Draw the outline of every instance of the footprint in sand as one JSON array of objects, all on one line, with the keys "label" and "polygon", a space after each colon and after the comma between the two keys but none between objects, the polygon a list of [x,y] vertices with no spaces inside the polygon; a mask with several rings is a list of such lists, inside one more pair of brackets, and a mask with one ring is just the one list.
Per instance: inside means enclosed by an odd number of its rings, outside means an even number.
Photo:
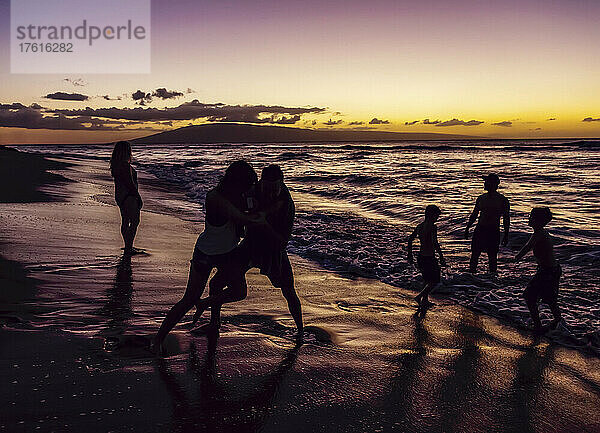
[{"label": "footprint in sand", "polygon": [[331,345],[336,344],[337,337],[334,332],[318,326],[309,325],[304,327],[304,338],[305,342],[310,343],[312,338],[316,342],[322,344],[326,344]]},{"label": "footprint in sand", "polygon": [[350,306],[350,304],[345,301],[337,301],[336,305],[337,305],[338,308],[344,311],[351,312],[353,312],[357,310],[357,309]]},{"label": "footprint in sand", "polygon": [[350,312],[354,312],[370,308],[377,308],[377,306],[364,303],[362,304],[353,304],[349,303],[346,301],[341,300],[336,302],[337,307],[340,309],[344,311]]},{"label": "footprint in sand", "polygon": [[341,300],[336,302],[336,305],[340,310],[348,312],[355,312],[363,310],[372,310],[376,312],[385,314],[390,312],[390,308],[387,307],[381,304],[381,301],[374,299],[370,299],[371,303],[355,304],[351,304],[346,301]]},{"label": "footprint in sand", "polygon": [[308,344],[320,346],[329,346],[334,345],[338,342],[334,332],[318,326],[311,325],[304,328],[303,337],[301,341],[298,340],[295,328],[289,328],[289,334],[280,336],[277,338],[269,338],[269,341],[273,344],[278,346],[287,347],[291,341],[295,344]]}]

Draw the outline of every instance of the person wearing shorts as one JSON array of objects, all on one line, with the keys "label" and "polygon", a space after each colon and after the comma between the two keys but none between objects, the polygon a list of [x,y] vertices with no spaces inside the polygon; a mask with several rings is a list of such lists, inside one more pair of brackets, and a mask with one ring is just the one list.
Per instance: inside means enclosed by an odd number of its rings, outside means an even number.
[{"label": "person wearing shorts", "polygon": [[[548,207],[538,207],[531,210],[528,224],[535,230],[533,234],[513,260],[518,263],[531,249],[538,265],[537,272],[530,281],[523,294],[532,319],[535,332],[555,328],[561,320],[561,312],[557,302],[559,283],[562,273],[562,269],[555,256],[552,239],[545,227],[552,219],[552,213]],[[543,327],[539,316],[538,305],[539,300],[545,302],[550,308],[554,318],[547,329]]]},{"label": "person wearing shorts", "polygon": [[562,270],[561,266],[557,264],[555,267],[546,268],[538,267],[537,271],[528,284],[524,292],[524,297],[528,302],[536,302],[540,300],[549,305],[553,305],[557,303],[558,291],[560,278],[562,275]]},{"label": "person wearing shorts", "polygon": [[[283,182],[283,173],[279,165],[269,165],[263,169],[260,180],[257,185],[257,196],[258,212],[264,214],[266,223],[248,224],[246,235],[238,248],[238,266],[244,269],[244,273],[252,267],[260,268],[260,273],[267,276],[273,286],[281,289],[297,328],[298,338],[302,338],[303,332],[303,324],[300,300],[295,290],[293,270],[287,252],[287,245],[291,237],[295,211],[295,206],[288,189]],[[226,285],[226,273],[219,271],[211,280],[209,284],[211,297],[219,294]],[[220,326],[220,306],[216,304],[211,306],[211,323],[215,326]]]},{"label": "person wearing shorts", "polygon": [[478,262],[481,253],[485,252],[488,257],[489,267],[489,271],[494,274],[497,270],[497,258],[501,241],[499,225],[501,216],[503,220],[504,234],[502,241],[502,245],[507,245],[510,223],[510,205],[508,199],[497,191],[500,181],[499,177],[495,174],[490,174],[483,177],[484,181],[484,187],[487,192],[479,196],[476,201],[474,209],[471,214],[465,230],[465,239],[468,239],[470,227],[477,221],[477,225],[474,231],[471,246],[471,254],[469,270],[472,274],[476,273]]},{"label": "person wearing shorts", "polygon": [[441,269],[435,254],[437,252],[441,266],[447,266],[437,237],[437,228],[436,223],[441,213],[440,207],[433,205],[428,205],[425,210],[425,217],[424,221],[417,225],[408,240],[408,258],[409,264],[413,264],[414,261],[412,248],[414,240],[418,237],[420,244],[420,249],[417,258],[417,265],[424,279],[424,286],[422,290],[415,298],[418,304],[419,308],[425,307],[430,304],[428,297],[431,292],[441,281]]},{"label": "person wearing shorts", "polygon": [[264,221],[259,217],[247,215],[242,206],[243,196],[256,182],[257,176],[253,168],[246,161],[236,161],[229,166],[219,184],[207,193],[205,203],[206,214],[204,231],[198,236],[191,261],[188,281],[184,295],[168,312],[153,340],[152,346],[156,352],[163,353],[163,341],[171,330],[191,308],[199,302],[211,272],[215,268],[222,270],[227,277],[227,289],[220,294],[219,303],[238,301],[246,297],[247,287],[244,273],[239,272],[237,247],[240,241],[239,226]]},{"label": "person wearing shorts", "polygon": [[417,265],[420,272],[426,284],[429,284],[434,286],[441,282],[441,269],[435,256],[424,256],[420,254],[417,257]]}]

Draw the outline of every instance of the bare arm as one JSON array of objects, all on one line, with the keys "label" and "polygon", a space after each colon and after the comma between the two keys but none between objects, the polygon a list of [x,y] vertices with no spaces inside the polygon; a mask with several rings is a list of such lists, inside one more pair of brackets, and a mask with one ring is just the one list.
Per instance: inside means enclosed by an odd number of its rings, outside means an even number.
[{"label": "bare arm", "polygon": [[538,239],[538,237],[536,233],[534,233],[530,238],[528,241],[516,255],[514,260],[517,262],[521,260],[528,252],[532,250],[534,246]]},{"label": "bare arm", "polygon": [[446,266],[446,262],[442,252],[441,247],[438,240],[437,232],[437,228],[438,227],[434,226],[432,235],[433,237],[433,244],[435,249],[438,254],[441,266]]},{"label": "bare arm", "polygon": [[419,224],[413,231],[409,237],[408,240],[408,249],[407,247],[408,253],[408,259],[409,263],[413,264],[413,254],[412,249],[414,240],[417,236],[418,234]]},{"label": "bare arm", "polygon": [[503,219],[504,235],[503,242],[502,240],[503,245],[507,245],[510,226],[510,204],[508,200],[509,199],[505,199],[505,206],[503,214]]},{"label": "bare arm", "polygon": [[235,222],[237,224],[245,225],[246,224],[255,223],[264,221],[264,214],[263,217],[255,215],[247,215],[234,206],[230,201],[217,191],[213,190],[207,194],[206,203],[207,208],[210,207],[219,214],[223,215]]},{"label": "bare arm", "polygon": [[474,224],[478,217],[480,212],[480,199],[478,198],[476,202],[475,206],[469,218],[465,231],[465,238],[468,239],[469,230],[472,225]]}]

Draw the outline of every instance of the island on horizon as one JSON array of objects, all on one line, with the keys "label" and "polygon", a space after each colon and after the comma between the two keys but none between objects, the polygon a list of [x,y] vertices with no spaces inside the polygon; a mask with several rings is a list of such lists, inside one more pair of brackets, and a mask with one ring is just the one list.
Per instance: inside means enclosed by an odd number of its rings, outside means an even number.
[{"label": "island on horizon", "polygon": [[349,141],[356,142],[422,140],[455,140],[484,139],[484,137],[438,133],[412,133],[366,130],[335,130],[309,129],[290,127],[240,124],[236,123],[215,123],[213,124],[193,125],[162,132],[130,140],[132,143],[143,144],[182,144],[205,143],[280,143],[303,142],[340,142]]}]

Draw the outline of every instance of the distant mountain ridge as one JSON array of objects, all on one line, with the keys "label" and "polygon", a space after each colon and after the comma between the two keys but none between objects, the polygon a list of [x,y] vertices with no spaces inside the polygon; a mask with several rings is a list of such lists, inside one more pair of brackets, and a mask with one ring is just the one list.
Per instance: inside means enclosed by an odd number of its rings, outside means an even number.
[{"label": "distant mountain ridge", "polygon": [[279,143],[302,142],[329,142],[352,141],[356,142],[375,141],[425,140],[441,140],[476,139],[481,137],[451,134],[435,133],[412,133],[360,130],[315,130],[290,127],[253,125],[230,123],[216,123],[210,124],[188,126],[131,140],[133,143],[146,144],[241,143]]}]

